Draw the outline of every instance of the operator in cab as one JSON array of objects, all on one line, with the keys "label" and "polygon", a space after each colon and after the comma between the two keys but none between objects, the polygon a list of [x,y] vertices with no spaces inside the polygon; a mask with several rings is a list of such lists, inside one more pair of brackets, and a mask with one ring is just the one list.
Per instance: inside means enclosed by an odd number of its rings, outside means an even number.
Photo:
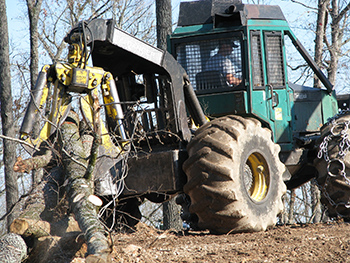
[{"label": "operator in cab", "polygon": [[225,77],[229,85],[234,86],[238,85],[241,83],[241,79],[235,77],[236,73],[235,67],[233,65],[231,61],[228,57],[232,52],[234,47],[239,47],[230,41],[226,41],[221,43],[220,42],[219,48],[217,53],[211,57],[210,58],[206,64],[205,69],[207,71],[211,71],[215,70],[220,72]]}]

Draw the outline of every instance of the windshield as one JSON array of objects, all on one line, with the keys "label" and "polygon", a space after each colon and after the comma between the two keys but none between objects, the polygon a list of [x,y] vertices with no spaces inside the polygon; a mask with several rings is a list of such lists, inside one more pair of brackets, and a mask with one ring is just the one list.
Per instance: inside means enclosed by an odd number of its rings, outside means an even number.
[{"label": "windshield", "polygon": [[199,40],[185,43],[181,43],[176,46],[176,58],[186,71],[195,90],[207,93],[210,92],[218,92],[227,89],[229,90],[238,87],[242,82],[242,60],[241,41],[239,37],[235,36],[211,40]]}]

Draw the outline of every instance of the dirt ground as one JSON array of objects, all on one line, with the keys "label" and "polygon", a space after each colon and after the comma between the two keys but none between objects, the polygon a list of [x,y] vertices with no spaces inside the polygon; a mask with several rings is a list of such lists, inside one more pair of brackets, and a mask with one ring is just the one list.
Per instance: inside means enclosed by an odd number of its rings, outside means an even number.
[{"label": "dirt ground", "polygon": [[208,232],[200,232],[192,231],[181,233],[176,233],[169,231],[158,231],[143,224],[139,224],[135,233],[129,234],[119,234],[114,237],[114,245],[113,258],[112,262],[146,262],[179,262],[183,263],[206,262],[324,262],[350,262],[350,224],[341,222],[329,223],[300,225],[278,226],[265,232],[253,233],[247,233],[224,235],[213,235]]}]

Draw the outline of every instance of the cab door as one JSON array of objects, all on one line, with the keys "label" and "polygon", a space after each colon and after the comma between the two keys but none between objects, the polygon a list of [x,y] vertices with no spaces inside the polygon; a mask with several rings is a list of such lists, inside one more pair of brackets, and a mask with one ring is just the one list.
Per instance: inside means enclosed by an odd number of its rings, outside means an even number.
[{"label": "cab door", "polygon": [[252,112],[263,117],[269,124],[273,134],[274,141],[277,143],[290,143],[292,140],[292,133],[290,125],[291,117],[291,109],[290,98],[287,85],[286,68],[283,46],[283,41],[282,32],[278,31],[259,31],[251,31],[251,61],[253,89],[252,92]]}]

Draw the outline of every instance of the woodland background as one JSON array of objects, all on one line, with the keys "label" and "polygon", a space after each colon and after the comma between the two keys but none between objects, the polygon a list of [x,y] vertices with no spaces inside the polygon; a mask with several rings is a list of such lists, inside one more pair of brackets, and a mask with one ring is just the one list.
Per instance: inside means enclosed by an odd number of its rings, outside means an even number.
[{"label": "woodland background", "polygon": [[[13,9],[12,1],[0,0],[0,38],[0,100],[1,106],[0,175],[0,235],[6,233],[10,222],[15,218],[21,208],[15,204],[27,197],[31,192],[32,186],[40,181],[44,171],[39,170],[31,173],[15,173],[12,169],[17,156],[27,156],[17,139],[19,129],[29,98],[29,92],[34,87],[39,70],[43,65],[66,59],[66,45],[63,41],[64,36],[77,22],[98,17],[116,19],[118,26],[124,30],[153,45],[157,45],[156,10],[156,1],[146,0],[107,0],[103,1],[91,0],[76,1],[72,0],[16,0],[16,12],[11,11],[11,18],[5,19],[7,15],[5,5],[11,5]],[[287,0],[281,1],[265,0],[248,0],[242,2],[260,4],[276,4],[281,6],[287,19],[295,33],[336,88],[337,94],[346,94],[350,92],[349,56],[350,28],[349,24],[350,4],[345,0]],[[291,192],[285,196],[285,214],[280,217],[280,223],[309,222],[317,222],[328,220],[319,201],[319,190],[314,182],[310,182]],[[287,52],[289,59],[289,73],[290,81],[302,84],[315,85],[311,71],[289,44]],[[143,221],[158,228],[166,228],[163,218],[163,205],[147,202],[142,205]],[[172,7],[167,9],[172,16],[173,28],[176,24],[179,0],[167,1]]]}]

